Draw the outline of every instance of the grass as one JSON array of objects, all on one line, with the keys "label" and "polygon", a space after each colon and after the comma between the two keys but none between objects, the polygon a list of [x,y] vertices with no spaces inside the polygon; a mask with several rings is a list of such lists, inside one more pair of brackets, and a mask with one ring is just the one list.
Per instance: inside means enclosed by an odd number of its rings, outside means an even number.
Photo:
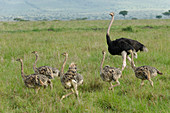
[{"label": "grass", "polygon": [[[16,22],[0,22],[0,53],[1,51],[0,61],[0,112],[15,112],[60,112],[135,112],[146,112],[144,113],[153,112],[169,113],[169,103],[170,97],[169,93],[170,89],[170,45],[169,47],[170,39],[170,20],[159,20],[117,20],[114,22],[110,32],[112,40],[118,38],[124,37],[133,39],[141,42],[148,47],[149,51],[148,53],[138,53],[138,57],[135,61],[136,66],[148,65],[156,67],[165,74],[161,76],[159,75],[152,79],[154,83],[154,88],[151,87],[148,81],[145,81],[143,88],[139,88],[141,81],[134,76],[134,73],[131,68],[129,62],[127,62],[127,66],[123,73],[123,77],[119,80],[121,84],[112,91],[108,91],[109,84],[102,81],[100,77],[100,72],[99,68],[102,57],[102,50],[107,51],[106,57],[104,65],[108,65],[121,68],[122,62],[122,58],[119,56],[113,56],[108,53],[105,35],[110,20],[80,21],[38,21]],[[25,87],[20,74],[20,64],[14,60],[18,58],[23,58],[24,62],[24,73],[29,74],[34,73],[32,68],[35,57],[31,52],[37,50],[40,57],[37,66],[41,66],[46,65],[59,68],[60,69],[64,59],[61,53],[68,52],[69,56],[65,69],[65,72],[68,68],[68,65],[72,62],[77,63],[79,72],[84,76],[84,84],[78,88],[81,101],[79,105],[74,94],[63,100],[63,105],[60,104],[59,100],[63,94],[67,93],[62,86],[58,77],[52,80],[54,89],[50,91],[50,88],[40,90],[38,94],[35,94],[34,90]],[[128,28],[130,28],[130,33]]]}]

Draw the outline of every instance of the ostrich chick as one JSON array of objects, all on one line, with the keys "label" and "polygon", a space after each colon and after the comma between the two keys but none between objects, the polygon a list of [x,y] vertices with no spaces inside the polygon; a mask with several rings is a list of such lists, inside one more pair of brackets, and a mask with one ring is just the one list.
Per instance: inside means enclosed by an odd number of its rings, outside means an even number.
[{"label": "ostrich chick", "polygon": [[36,64],[38,60],[38,58],[39,56],[37,51],[34,51],[31,53],[35,54],[36,58],[35,63],[34,61],[33,68],[35,73],[42,74],[46,76],[50,79],[54,79],[52,78],[57,77],[59,76],[59,72],[61,72],[56,68],[55,68],[48,66],[42,66],[37,68],[36,65]]},{"label": "ostrich chick", "polygon": [[15,61],[19,61],[21,64],[21,75],[24,82],[25,86],[30,88],[34,88],[36,93],[38,93],[38,91],[42,85],[45,89],[49,84],[51,89],[52,89],[52,84],[51,80],[44,75],[38,74],[34,74],[26,75],[24,74],[23,61],[22,59],[18,59]]},{"label": "ostrich chick", "polygon": [[[65,73],[64,74],[64,69],[68,56],[68,54],[67,53],[63,53],[63,54],[65,57],[65,59],[62,66],[60,73],[60,78],[61,82],[65,89],[71,89],[72,92],[69,93],[65,95],[64,94],[60,100],[60,102],[65,98],[70,95],[75,94],[79,102],[78,92],[77,88],[79,84],[80,85],[83,81],[82,76],[79,76],[77,73],[77,65],[75,63],[71,63],[69,66],[69,68],[67,72]],[[79,77],[77,78],[76,76],[78,75]]]},{"label": "ostrich chick", "polygon": [[[111,90],[115,87],[121,84],[120,83],[118,80],[121,76],[122,74],[121,70],[118,68],[107,66],[106,65],[103,69],[103,65],[105,58],[106,52],[104,51],[102,51],[103,56],[100,67],[100,77],[101,77],[103,81],[109,82],[110,84],[109,90]],[[117,83],[115,86],[114,84],[113,86],[112,81],[116,81]]]},{"label": "ostrich chick", "polygon": [[151,86],[153,87],[153,80],[152,82],[151,78],[157,76],[157,74],[163,75],[162,74],[164,73],[162,73],[157,69],[154,67],[149,66],[145,66],[135,67],[133,59],[133,54],[132,50],[129,51],[131,55],[131,66],[134,72],[135,72],[135,76],[143,81],[141,81],[141,86],[145,85],[144,84],[144,80],[148,80],[149,81]]}]

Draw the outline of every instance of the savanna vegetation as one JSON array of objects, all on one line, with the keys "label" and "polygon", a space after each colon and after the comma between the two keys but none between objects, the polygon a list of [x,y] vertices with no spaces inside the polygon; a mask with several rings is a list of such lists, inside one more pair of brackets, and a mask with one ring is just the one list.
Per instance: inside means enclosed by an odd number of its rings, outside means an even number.
[{"label": "savanna vegetation", "polygon": [[[136,78],[128,61],[125,69],[123,72],[123,77],[119,79],[121,86],[115,87],[113,91],[108,90],[109,84],[103,81],[100,77],[100,64],[102,57],[102,50],[106,50],[106,57],[104,65],[108,65],[121,68],[122,64],[122,58],[119,56],[113,56],[108,53],[106,39],[106,31],[110,20],[98,20],[90,21],[86,20],[74,21],[32,21],[10,22],[0,22],[0,99],[0,113],[17,113],[22,112],[34,113],[45,112],[49,113],[64,112],[94,112],[98,113],[103,112],[126,112],[133,113],[131,112],[140,113],[169,113],[170,89],[170,19],[164,20],[160,19],[158,20],[115,20],[111,28],[110,35],[112,40],[118,38],[124,37],[134,39],[144,44],[149,49],[148,53],[139,52],[138,57],[135,61],[136,66],[149,65],[158,68],[163,74],[151,79],[154,81],[154,88],[151,87],[148,81],[145,81],[145,85],[140,89],[140,80]],[[35,57],[31,52],[37,50],[40,57],[37,66],[47,65],[61,69],[64,58],[61,54],[64,52],[69,52],[68,60],[65,69],[65,73],[68,68],[68,66],[71,62],[75,62],[78,68],[78,72],[84,76],[84,84],[78,88],[80,100],[79,104],[74,94],[63,100],[63,105],[59,101],[60,97],[68,92],[62,86],[59,78],[52,79],[53,85],[53,90],[40,88],[41,89],[37,95],[33,89],[26,88],[21,77],[20,63],[15,61],[18,58],[23,58],[24,64],[24,72],[27,74],[33,74],[33,65]]]}]

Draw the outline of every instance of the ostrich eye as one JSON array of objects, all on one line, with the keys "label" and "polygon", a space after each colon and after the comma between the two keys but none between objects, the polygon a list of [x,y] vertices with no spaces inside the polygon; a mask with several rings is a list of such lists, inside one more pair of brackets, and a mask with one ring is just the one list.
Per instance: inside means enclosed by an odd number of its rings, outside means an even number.
[{"label": "ostrich eye", "polygon": [[74,68],[77,69],[77,67]]}]

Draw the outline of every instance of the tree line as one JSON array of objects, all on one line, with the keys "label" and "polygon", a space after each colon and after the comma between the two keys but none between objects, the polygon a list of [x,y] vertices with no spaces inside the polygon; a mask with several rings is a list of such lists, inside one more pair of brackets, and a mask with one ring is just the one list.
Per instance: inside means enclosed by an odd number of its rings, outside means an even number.
[{"label": "tree line", "polygon": [[[125,18],[125,17],[128,13],[128,11],[124,10],[122,11],[120,11],[119,14],[120,15],[124,16],[124,20]],[[12,20],[17,21],[28,21],[30,20],[25,20],[21,18],[15,18]],[[161,13],[165,16],[168,16],[169,18],[170,14],[170,10],[166,11],[168,12]],[[89,18],[86,17],[84,18],[78,18],[75,20],[85,20]],[[162,17],[162,15],[156,15],[157,20],[158,19],[161,19]],[[138,18],[131,18],[135,20]]]},{"label": "tree line", "polygon": [[[125,17],[128,13],[128,11],[124,10],[122,11],[120,11],[119,14],[124,16],[124,20],[125,18]],[[170,10],[169,10],[167,12],[161,13],[165,16],[170,16]],[[162,15],[156,15],[156,19],[157,17],[158,19],[162,18]],[[133,19],[138,19],[136,18],[135,18]]]}]

